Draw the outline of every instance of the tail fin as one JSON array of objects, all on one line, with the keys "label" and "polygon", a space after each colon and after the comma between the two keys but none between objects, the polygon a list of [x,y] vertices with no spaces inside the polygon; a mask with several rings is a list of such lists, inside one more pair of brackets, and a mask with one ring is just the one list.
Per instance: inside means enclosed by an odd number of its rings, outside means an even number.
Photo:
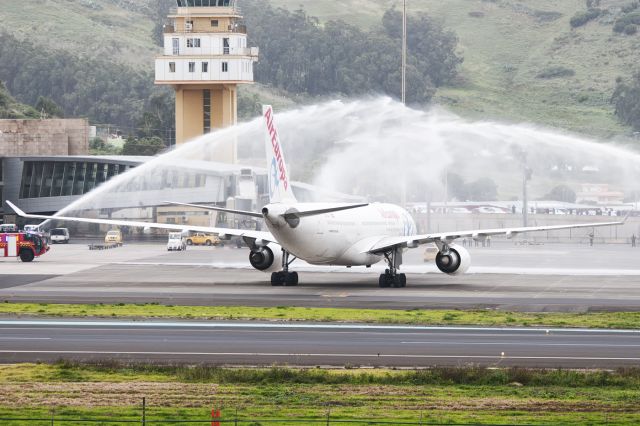
[{"label": "tail fin", "polygon": [[263,115],[266,125],[266,150],[270,203],[293,203],[297,202],[292,190],[291,185],[290,176],[287,169],[277,129],[274,122],[273,108],[267,104],[263,108]]}]

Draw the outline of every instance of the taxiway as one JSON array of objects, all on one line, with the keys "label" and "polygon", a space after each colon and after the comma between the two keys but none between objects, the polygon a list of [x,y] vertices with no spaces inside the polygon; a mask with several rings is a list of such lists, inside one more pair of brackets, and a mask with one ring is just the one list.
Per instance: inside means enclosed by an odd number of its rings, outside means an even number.
[{"label": "taxiway", "polygon": [[0,259],[0,300],[15,301],[70,303],[147,303],[152,302],[191,305],[220,305],[337,307],[402,309],[421,308],[484,308],[527,311],[640,311],[640,250],[620,245],[607,245],[592,247],[581,245],[548,245],[523,247],[504,242],[494,244],[492,248],[470,248],[473,265],[468,275],[453,278],[439,273],[433,264],[423,262],[421,249],[408,251],[402,271],[408,274],[409,286],[404,289],[381,289],[377,287],[377,278],[383,267],[381,263],[370,269],[360,268],[316,267],[297,262],[292,267],[300,272],[301,283],[299,287],[270,287],[267,275],[254,270],[248,266],[248,249],[192,247],[185,252],[167,252],[162,244],[133,244],[103,252],[89,251],[85,243],[53,247],[51,252],[30,264],[24,264],[13,259]]}]

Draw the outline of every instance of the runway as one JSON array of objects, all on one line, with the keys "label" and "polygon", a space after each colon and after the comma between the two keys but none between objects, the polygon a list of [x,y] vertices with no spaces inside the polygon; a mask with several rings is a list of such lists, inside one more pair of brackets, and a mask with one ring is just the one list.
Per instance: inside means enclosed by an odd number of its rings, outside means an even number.
[{"label": "runway", "polygon": [[464,365],[584,368],[611,368],[637,365],[640,361],[640,331],[574,330],[550,329],[519,329],[456,327],[369,326],[341,324],[293,324],[181,322],[71,321],[0,321],[0,363],[48,361],[61,359],[90,360],[152,361],[170,363],[207,363],[225,365],[267,366],[275,364],[303,366],[388,366],[399,367],[460,366]]},{"label": "runway", "polygon": [[84,243],[53,247],[49,254],[28,265],[12,259],[0,259],[0,300],[63,303],[160,303],[190,305],[223,305],[337,307],[402,309],[423,308],[453,308],[498,309],[520,311],[640,311],[640,250],[620,245],[590,247],[578,245],[549,245],[529,247],[516,246],[509,242],[495,243],[492,248],[470,248],[473,264],[469,275],[452,277],[439,273],[432,263],[423,263],[421,249],[407,251],[402,271],[408,274],[409,286],[404,289],[379,289],[376,280],[383,266],[377,264],[371,269],[360,268],[314,267],[297,261],[291,267],[300,272],[300,287],[270,287],[269,276],[249,268],[247,249],[198,247],[182,252],[167,253],[162,244],[135,244],[103,252],[89,251]]}]

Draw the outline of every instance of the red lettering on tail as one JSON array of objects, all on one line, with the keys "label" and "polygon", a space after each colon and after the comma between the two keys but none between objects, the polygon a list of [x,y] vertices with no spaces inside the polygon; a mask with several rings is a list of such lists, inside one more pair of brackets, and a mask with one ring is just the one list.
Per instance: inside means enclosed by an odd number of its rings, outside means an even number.
[{"label": "red lettering on tail", "polygon": [[277,131],[275,127],[271,108],[268,108],[265,113],[265,118],[267,121],[267,127],[271,140],[272,147],[275,158],[278,165],[278,169],[280,173],[280,180],[282,180],[285,191],[288,189],[288,179],[283,158],[282,153],[281,147],[278,140],[278,135]]}]

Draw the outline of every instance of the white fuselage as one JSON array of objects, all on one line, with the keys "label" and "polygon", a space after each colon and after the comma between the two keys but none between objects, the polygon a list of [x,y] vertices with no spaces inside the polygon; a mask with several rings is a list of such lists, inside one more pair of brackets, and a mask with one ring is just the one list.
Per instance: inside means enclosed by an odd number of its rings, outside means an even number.
[{"label": "white fuselage", "polygon": [[369,249],[382,238],[392,236],[408,236],[416,234],[415,222],[407,211],[396,205],[377,203],[358,208],[300,218],[297,226],[293,227],[280,216],[288,211],[302,211],[322,209],[336,206],[327,204],[296,203],[291,205],[273,204],[266,206],[270,214],[265,217],[265,222],[271,233],[282,247],[291,254],[311,264],[354,266],[371,265],[380,261],[382,256],[368,253]]}]

